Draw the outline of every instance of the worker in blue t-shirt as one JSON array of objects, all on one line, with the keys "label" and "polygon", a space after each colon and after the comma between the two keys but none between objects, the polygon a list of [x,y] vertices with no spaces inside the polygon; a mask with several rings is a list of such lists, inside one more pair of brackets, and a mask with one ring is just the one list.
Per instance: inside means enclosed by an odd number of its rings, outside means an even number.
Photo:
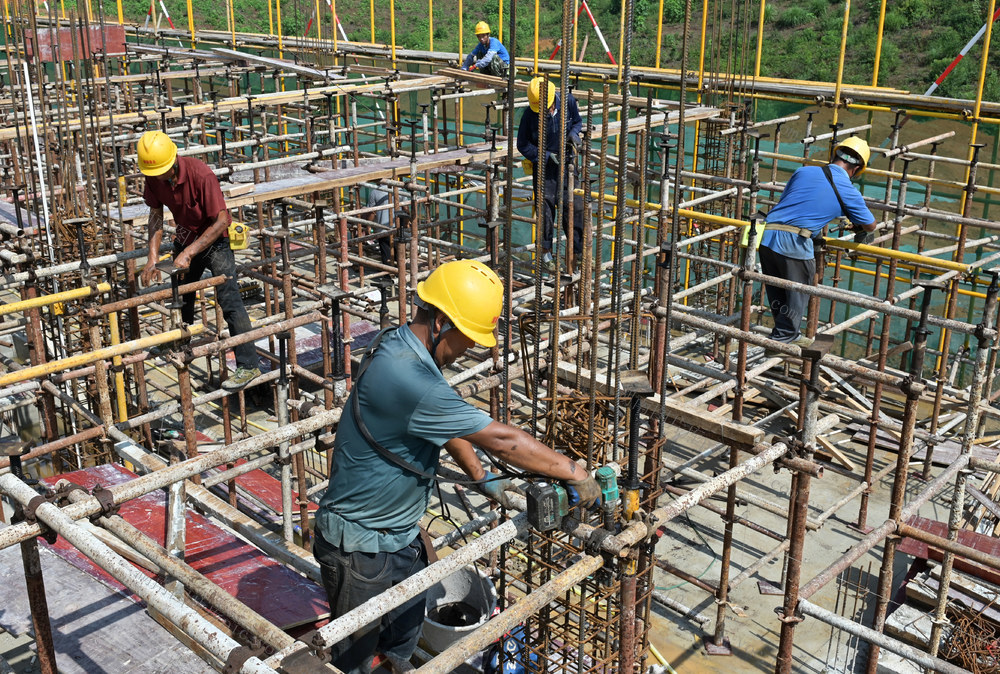
[{"label": "worker in blue t-shirt", "polygon": [[507,77],[510,60],[510,55],[500,41],[490,36],[491,30],[489,24],[484,21],[479,21],[475,27],[475,33],[479,42],[465,59],[462,66],[464,70],[478,71],[484,74],[503,78]]},{"label": "worker in blue t-shirt", "polygon": [[[861,138],[849,137],[835,146],[833,162],[826,166],[805,166],[795,171],[789,180],[778,202],[766,216],[767,226],[761,238],[759,257],[763,274],[809,285],[815,283],[816,269],[814,239],[821,242],[824,226],[841,216],[849,217],[859,238],[876,229],[875,219],[858,190],[850,182],[865,170],[870,158],[870,148]],[[800,333],[800,322],[808,307],[809,296],[805,293],[788,290],[768,284],[766,290],[774,325],[770,337],[777,341],[808,347],[814,340]]]},{"label": "worker in blue t-shirt", "polygon": [[[510,481],[483,470],[473,445],[517,467],[558,480],[575,489],[584,507],[599,501],[601,488],[585,469],[518,428],[494,421],[487,413],[463,400],[449,385],[440,371],[474,345],[496,346],[495,328],[503,307],[503,284],[491,269],[478,261],[460,260],[443,264],[417,286],[417,310],[410,324],[381,334],[373,353],[364,358],[337,429],[330,480],[316,517],[316,536],[313,552],[320,565],[333,616],[339,617],[426,567],[429,558],[420,536],[419,523],[427,506],[442,446],[491,499],[507,506]],[[395,671],[411,671],[409,660],[415,649],[424,617],[423,593],[362,628],[332,648],[333,664],[346,674],[369,673],[374,653],[384,653]]]}]

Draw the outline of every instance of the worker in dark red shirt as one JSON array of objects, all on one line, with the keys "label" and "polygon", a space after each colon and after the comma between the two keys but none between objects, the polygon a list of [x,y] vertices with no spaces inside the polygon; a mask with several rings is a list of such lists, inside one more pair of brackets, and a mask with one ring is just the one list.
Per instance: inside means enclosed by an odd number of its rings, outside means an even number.
[{"label": "worker in dark red shirt", "polygon": [[[251,330],[251,324],[237,285],[235,258],[228,239],[228,230],[231,220],[217,177],[205,163],[195,158],[178,157],[176,144],[163,131],[151,131],[144,134],[138,142],[138,156],[140,171],[146,176],[144,199],[151,210],[148,221],[149,235],[149,254],[140,278],[146,286],[159,279],[159,271],[156,267],[163,235],[163,207],[168,207],[174,219],[173,263],[175,268],[184,271],[184,277],[192,282],[198,280],[206,269],[211,269],[213,275],[225,275],[226,281],[216,288],[216,297],[232,337]],[[223,388],[231,391],[240,390],[261,374],[254,343],[244,343],[234,348],[237,365],[237,371],[223,383]],[[189,325],[194,321],[195,293],[183,294],[182,320]]]}]

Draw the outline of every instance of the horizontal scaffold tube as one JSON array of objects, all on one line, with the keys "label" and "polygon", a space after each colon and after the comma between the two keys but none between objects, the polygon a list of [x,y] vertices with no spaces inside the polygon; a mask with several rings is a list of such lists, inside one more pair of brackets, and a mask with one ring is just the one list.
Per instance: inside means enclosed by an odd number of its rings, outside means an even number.
[{"label": "horizontal scaffold tube", "polygon": [[798,611],[804,615],[816,619],[887,650],[907,659],[930,671],[939,672],[943,674],[969,674],[968,670],[932,656],[898,640],[832,612],[822,608],[805,600],[800,600],[798,604]]},{"label": "horizontal scaffold tube", "polygon": [[587,555],[554,578],[540,587],[532,591],[498,616],[490,620],[481,627],[452,645],[416,671],[421,674],[449,674],[455,671],[470,657],[486,648],[493,642],[543,608],[557,597],[564,595],[578,584],[601,568],[604,560],[599,556]]},{"label": "horizontal scaffold tube", "polygon": [[[346,613],[320,629],[318,635],[326,645],[338,643],[362,627],[386,614],[390,610],[417,596],[461,567],[472,563],[526,531],[528,527],[526,514],[522,513],[486,533],[460,549]],[[284,659],[306,647],[297,643],[271,656],[266,662],[275,667],[279,666]]]},{"label": "horizontal scaffold tube", "polygon": [[[37,517],[114,578],[134,592],[145,602],[222,662],[226,662],[230,654],[241,645],[182,602],[162,586],[121,557],[94,535],[75,522],[58,507],[49,503],[42,503],[35,511]],[[0,475],[0,492],[9,495],[25,506],[39,494],[12,474]],[[265,665],[257,657],[250,657],[239,671],[245,673],[276,674],[275,670]]]},{"label": "horizontal scaffold tube", "polygon": [[41,296],[0,305],[0,316],[52,305],[57,303],[75,300],[89,297],[96,293],[105,293],[110,291],[110,283],[101,283],[94,286],[87,286]]},{"label": "horizontal scaffold tube", "polygon": [[[883,314],[916,322],[922,318],[920,312],[903,307],[859,293],[826,286],[809,285],[798,283],[752,271],[737,269],[734,273],[739,277],[798,292],[840,302],[846,303]],[[930,315],[926,318],[930,324],[963,334],[974,334],[979,329],[976,325]],[[989,339],[995,336],[996,330],[988,329],[985,336]]]},{"label": "horizontal scaffold tube", "polygon": [[129,353],[202,333],[205,329],[204,324],[195,324],[186,328],[170,330],[156,335],[148,336],[95,350],[81,353],[61,359],[25,368],[0,375],[0,387],[45,376],[98,361],[107,360]]},{"label": "horizontal scaffold tube", "polygon": [[[335,409],[240,441],[230,445],[172,465],[159,471],[136,478],[128,482],[108,487],[112,495],[114,504],[120,504],[165,487],[176,481],[189,478],[223,464],[237,461],[261,450],[270,448],[299,436],[310,434],[327,426],[335,425],[340,420],[341,410]],[[43,531],[38,525],[24,522],[0,530],[0,549],[38,535]],[[63,511],[73,519],[92,516],[102,512],[103,508],[97,498],[91,497],[83,501],[67,506]]]}]

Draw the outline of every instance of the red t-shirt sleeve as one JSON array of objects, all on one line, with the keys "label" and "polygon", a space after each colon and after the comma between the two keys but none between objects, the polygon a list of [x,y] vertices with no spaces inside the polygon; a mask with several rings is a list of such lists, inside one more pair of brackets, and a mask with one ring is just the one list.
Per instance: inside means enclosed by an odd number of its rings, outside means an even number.
[{"label": "red t-shirt sleeve", "polygon": [[157,196],[152,188],[150,179],[146,179],[144,183],[144,192],[143,197],[146,204],[151,208],[163,208],[164,204]]},{"label": "red t-shirt sleeve", "polygon": [[203,210],[206,217],[213,220],[222,211],[226,209],[226,203],[217,177],[207,168],[199,177],[200,202],[203,206]]}]

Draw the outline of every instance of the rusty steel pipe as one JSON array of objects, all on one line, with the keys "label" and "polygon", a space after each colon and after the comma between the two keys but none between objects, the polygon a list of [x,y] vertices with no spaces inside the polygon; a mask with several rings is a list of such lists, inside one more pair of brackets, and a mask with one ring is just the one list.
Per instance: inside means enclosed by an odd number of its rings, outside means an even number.
[{"label": "rusty steel pipe", "polygon": [[[258,451],[271,448],[283,440],[309,434],[324,427],[336,424],[340,418],[341,410],[336,409],[245,439],[226,447],[181,462],[122,484],[108,487],[117,505],[155,490],[164,488],[179,480],[190,478],[218,465],[236,461]],[[38,524],[19,523],[0,531],[0,549],[38,535],[42,532]],[[72,519],[92,516],[102,511],[102,507],[96,498],[91,498],[66,507],[63,512]]]},{"label": "rusty steel pipe", "polygon": [[[867,534],[864,538],[853,546],[837,560],[827,567],[801,588],[799,593],[800,599],[808,599],[850,566],[887,536],[896,531],[898,525],[892,520],[888,520]],[[917,513],[922,506],[945,487],[958,471],[962,470],[969,462],[969,455],[959,455],[956,460],[923,488],[912,501],[903,508],[900,514],[900,519],[905,520]]]},{"label": "rusty steel pipe", "polygon": [[547,583],[534,590],[511,607],[453,645],[416,671],[420,674],[451,674],[472,655],[484,649],[499,637],[535,613],[555,598],[565,593],[571,588],[598,570],[604,564],[601,557],[587,555]]},{"label": "rusty steel pipe", "polygon": [[[371,599],[349,611],[320,629],[317,636],[327,645],[337,643],[369,623],[380,618],[390,610],[423,593],[430,587],[463,566],[470,564],[526,531],[528,527],[526,514],[521,513],[472,542]],[[298,643],[270,656],[266,662],[277,668],[284,659],[308,647]]]},{"label": "rusty steel pipe", "polygon": [[[290,636],[187,564],[174,558],[160,545],[140,530],[118,515],[98,517],[99,524],[150,560],[165,573],[180,580],[188,590],[206,600],[223,614],[251,632],[269,646],[276,649],[284,648],[295,641]],[[87,497],[86,493],[80,490],[70,491],[68,498],[72,502],[77,502]],[[64,485],[71,486],[69,482],[62,480],[56,485],[57,489]]]},{"label": "rusty steel pipe", "polygon": [[[107,314],[141,306],[150,303],[172,298],[172,289],[166,288],[161,290],[145,293],[122,300],[108,303],[100,306],[98,310],[101,314]],[[191,293],[220,285],[225,282],[226,277],[220,275],[190,283],[184,284],[178,287],[179,294]]]},{"label": "rusty steel pipe", "polygon": [[[49,503],[43,503],[36,510],[36,516],[118,581],[140,596],[146,603],[221,661],[225,662],[232,652],[240,648],[240,644],[213,625],[194,610],[174,598],[168,591],[117,554],[92,534],[67,516],[63,510]],[[38,494],[12,474],[0,475],[0,492],[7,494],[25,505]],[[240,671],[246,674],[276,674],[275,670],[266,666],[256,657],[250,657]],[[88,496],[87,501],[96,500]]]}]

